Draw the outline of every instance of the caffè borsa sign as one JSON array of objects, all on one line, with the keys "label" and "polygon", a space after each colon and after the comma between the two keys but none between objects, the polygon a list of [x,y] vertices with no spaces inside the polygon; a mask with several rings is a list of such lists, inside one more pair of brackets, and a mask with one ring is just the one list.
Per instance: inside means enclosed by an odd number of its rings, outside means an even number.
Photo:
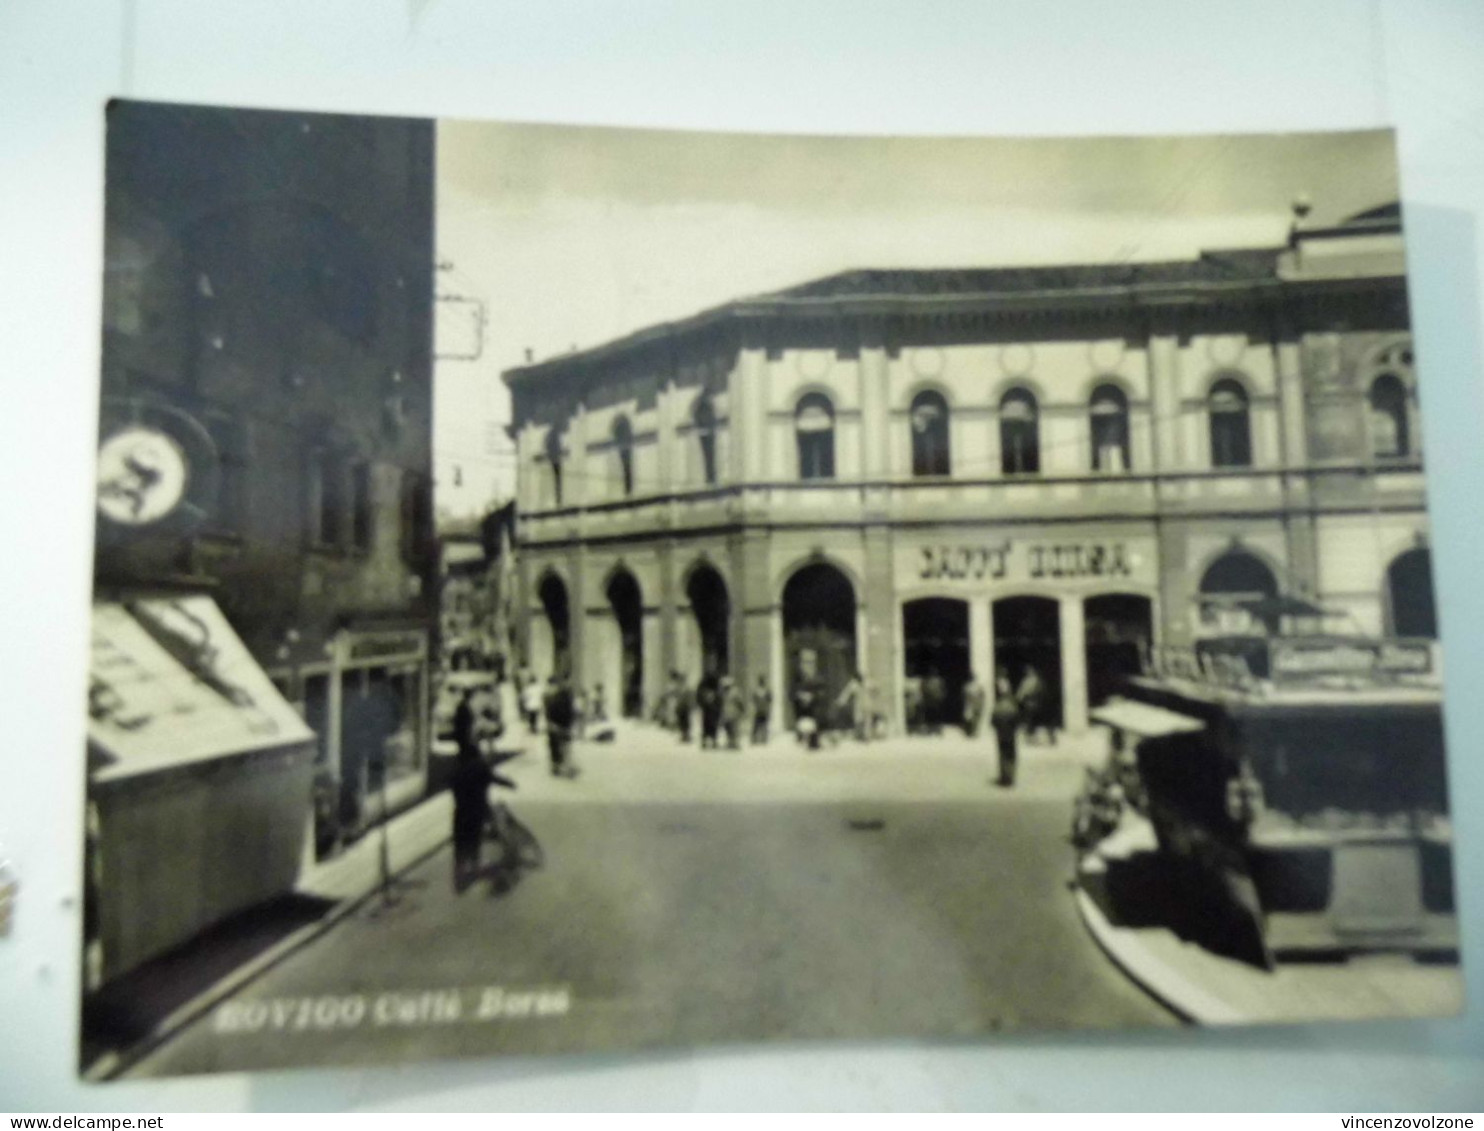
[{"label": "caff\u00e8 borsa sign", "polygon": [[1089,540],[1068,539],[1028,540],[1003,539],[979,543],[923,544],[910,551],[899,567],[902,582],[914,585],[933,583],[961,584],[1078,581],[1115,583],[1122,581],[1149,584],[1154,583],[1154,552],[1151,539]]}]

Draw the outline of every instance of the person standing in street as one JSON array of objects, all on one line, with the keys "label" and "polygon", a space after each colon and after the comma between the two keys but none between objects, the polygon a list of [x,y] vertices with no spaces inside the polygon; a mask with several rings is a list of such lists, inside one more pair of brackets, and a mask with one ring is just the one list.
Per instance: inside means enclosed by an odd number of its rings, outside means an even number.
[{"label": "person standing in street", "polygon": [[533,673],[527,672],[519,693],[520,705],[528,733],[534,736],[539,730],[539,721],[543,706],[543,699],[539,682]]},{"label": "person standing in street", "polygon": [[753,745],[765,745],[769,738],[769,723],[771,715],[773,695],[765,676],[759,675],[751,698],[752,720],[751,741]]},{"label": "person standing in street", "polygon": [[990,725],[995,735],[999,767],[998,784],[1007,788],[1013,786],[1015,777],[1017,753],[1016,747],[1017,735],[1021,720],[1021,706],[1007,671],[1000,667],[995,678],[994,699],[990,715]]},{"label": "person standing in street", "polygon": [[728,749],[736,750],[740,749],[741,743],[740,733],[745,711],[744,697],[741,689],[731,677],[727,676],[721,680],[721,725]]},{"label": "person standing in street", "polygon": [[866,713],[864,681],[859,671],[855,671],[847,682],[837,699],[836,704],[841,729],[849,730],[860,741],[865,741],[866,736],[865,729]]},{"label": "person standing in street", "polygon": [[682,743],[689,743],[691,738],[692,715],[694,708],[693,695],[681,673],[677,671],[672,673],[675,690],[676,727]]},{"label": "person standing in street", "polygon": [[572,737],[572,729],[576,720],[576,707],[571,690],[565,679],[553,675],[544,703],[549,744],[551,772],[555,776],[573,779],[577,777],[580,771],[571,761],[570,752]]},{"label": "person standing in street", "polygon": [[1028,664],[1016,693],[1021,715],[1026,731],[1028,742],[1034,742],[1038,730],[1044,730],[1049,743],[1055,743],[1055,733],[1050,721],[1050,702],[1048,690],[1040,674],[1034,666]]},{"label": "person standing in street", "polygon": [[978,735],[984,713],[985,703],[985,689],[971,671],[962,691],[963,711],[962,723],[966,737],[971,739]]},{"label": "person standing in street", "polygon": [[794,691],[795,730],[798,741],[809,750],[819,750],[821,745],[820,718],[822,711],[822,689],[815,677],[801,674]]},{"label": "person standing in street", "polygon": [[718,745],[718,736],[722,710],[722,685],[714,669],[709,668],[698,684],[696,694],[696,702],[701,718],[700,747],[716,749]]},{"label": "person standing in street", "polygon": [[476,745],[460,740],[459,750],[450,778],[449,787],[453,800],[453,891],[459,895],[477,878],[480,867],[480,852],[485,827],[490,815],[488,789],[496,778],[478,754]]}]

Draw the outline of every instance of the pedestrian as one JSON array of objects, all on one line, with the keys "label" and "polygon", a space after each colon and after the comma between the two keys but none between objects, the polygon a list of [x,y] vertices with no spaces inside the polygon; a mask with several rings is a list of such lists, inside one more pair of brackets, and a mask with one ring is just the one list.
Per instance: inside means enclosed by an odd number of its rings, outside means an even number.
[{"label": "pedestrian", "polygon": [[972,739],[978,734],[984,713],[986,694],[984,688],[971,671],[962,690],[963,708],[963,726],[966,737]]},{"label": "pedestrian", "polygon": [[542,691],[535,674],[527,672],[527,677],[520,690],[520,704],[528,733],[532,735],[538,734],[540,717],[543,709],[543,700]]},{"label": "pedestrian", "polygon": [[1050,719],[1050,703],[1049,694],[1045,684],[1035,666],[1028,664],[1016,693],[1020,708],[1020,715],[1026,730],[1028,743],[1034,743],[1037,731],[1044,730],[1049,742],[1054,743],[1055,735]]},{"label": "pedestrian", "polygon": [[580,771],[572,762],[570,754],[573,727],[576,720],[576,709],[572,692],[565,679],[552,675],[544,704],[548,737],[551,772],[555,776],[571,779],[577,777]]},{"label": "pedestrian", "polygon": [[491,813],[488,797],[488,787],[494,783],[495,777],[473,746],[461,743],[450,778],[449,788],[453,799],[453,891],[459,895],[477,878],[480,868],[480,850],[485,828]]},{"label": "pedestrian", "polygon": [[751,740],[753,745],[765,745],[768,741],[773,695],[765,676],[759,675],[751,698],[752,718],[752,731]]},{"label": "pedestrian", "polygon": [[903,695],[904,717],[908,734],[918,734],[923,730],[922,709],[922,682],[919,677],[911,676],[904,681]]},{"label": "pedestrian", "polygon": [[945,681],[940,673],[934,668],[922,682],[922,711],[927,732],[934,734],[940,733],[944,720],[947,693]]},{"label": "pedestrian", "polygon": [[477,731],[478,727],[478,718],[474,705],[474,688],[466,687],[462,691],[453,716],[453,738],[460,754],[467,750],[478,751]]},{"label": "pedestrian", "polygon": [[695,699],[701,718],[700,745],[702,749],[717,748],[722,709],[722,691],[721,682],[714,670],[709,668],[698,684]]},{"label": "pedestrian", "polygon": [[998,784],[1007,788],[1014,785],[1017,754],[1016,746],[1017,734],[1021,719],[1021,705],[1007,671],[1000,667],[995,678],[994,699],[990,715],[990,725],[995,735],[999,767]]},{"label": "pedestrian", "polygon": [[816,680],[809,676],[800,675],[794,691],[795,731],[798,741],[809,750],[820,750],[821,690]]},{"label": "pedestrian", "polygon": [[594,685],[589,699],[590,713],[590,719],[595,725],[608,722],[605,699],[604,686],[601,682]]},{"label": "pedestrian", "polygon": [[858,740],[864,741],[866,712],[864,682],[860,672],[855,671],[842,690],[836,701],[836,705],[842,729],[846,729],[853,733]]},{"label": "pedestrian", "polygon": [[742,690],[729,675],[721,680],[721,724],[728,748],[734,750],[740,749],[741,742],[740,738],[741,726],[746,707]]},{"label": "pedestrian", "polygon": [[886,733],[886,718],[881,689],[875,681],[867,680],[865,684],[865,696],[868,719],[867,738],[873,740],[884,738]]},{"label": "pedestrian", "polygon": [[672,672],[675,691],[675,714],[676,726],[681,743],[689,743],[691,736],[692,715],[694,708],[694,699],[690,689],[680,672]]}]

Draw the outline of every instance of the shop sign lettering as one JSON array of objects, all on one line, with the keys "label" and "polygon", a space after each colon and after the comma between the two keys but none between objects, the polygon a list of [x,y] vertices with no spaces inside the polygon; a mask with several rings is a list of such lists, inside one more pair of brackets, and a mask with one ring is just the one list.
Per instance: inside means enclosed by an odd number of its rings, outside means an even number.
[{"label": "shop sign lettering", "polygon": [[1106,578],[1128,578],[1132,572],[1129,554],[1123,542],[1099,543],[1035,543],[1024,546],[1024,556],[1012,552],[1017,548],[1009,540],[996,544],[977,546],[929,546],[921,548],[918,575],[921,580],[1000,580],[1012,574],[1033,579]]},{"label": "shop sign lettering", "polygon": [[353,660],[376,659],[420,653],[422,639],[416,635],[403,635],[387,637],[372,637],[353,640],[349,647],[349,657]]},{"label": "shop sign lettering", "polygon": [[1104,544],[1035,545],[1029,548],[1029,575],[1033,578],[1129,577],[1130,571],[1124,544],[1119,542]]},{"label": "shop sign lettering", "polygon": [[978,580],[988,578],[998,579],[1006,576],[1006,562],[1010,549],[1009,541],[996,546],[968,547],[923,547],[919,576],[924,579]]}]

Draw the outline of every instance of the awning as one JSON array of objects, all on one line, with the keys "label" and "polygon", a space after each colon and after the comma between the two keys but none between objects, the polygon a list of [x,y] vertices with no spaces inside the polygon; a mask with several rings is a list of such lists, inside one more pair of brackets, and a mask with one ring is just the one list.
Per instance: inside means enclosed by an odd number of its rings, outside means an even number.
[{"label": "awning", "polygon": [[315,735],[269,680],[210,597],[198,596],[93,604],[88,733],[92,781],[103,782],[248,752],[312,743]]},{"label": "awning", "polygon": [[1206,724],[1199,719],[1161,707],[1129,700],[1115,699],[1089,712],[1092,720],[1127,732],[1141,738],[1151,738],[1180,733],[1193,733],[1205,729]]}]

